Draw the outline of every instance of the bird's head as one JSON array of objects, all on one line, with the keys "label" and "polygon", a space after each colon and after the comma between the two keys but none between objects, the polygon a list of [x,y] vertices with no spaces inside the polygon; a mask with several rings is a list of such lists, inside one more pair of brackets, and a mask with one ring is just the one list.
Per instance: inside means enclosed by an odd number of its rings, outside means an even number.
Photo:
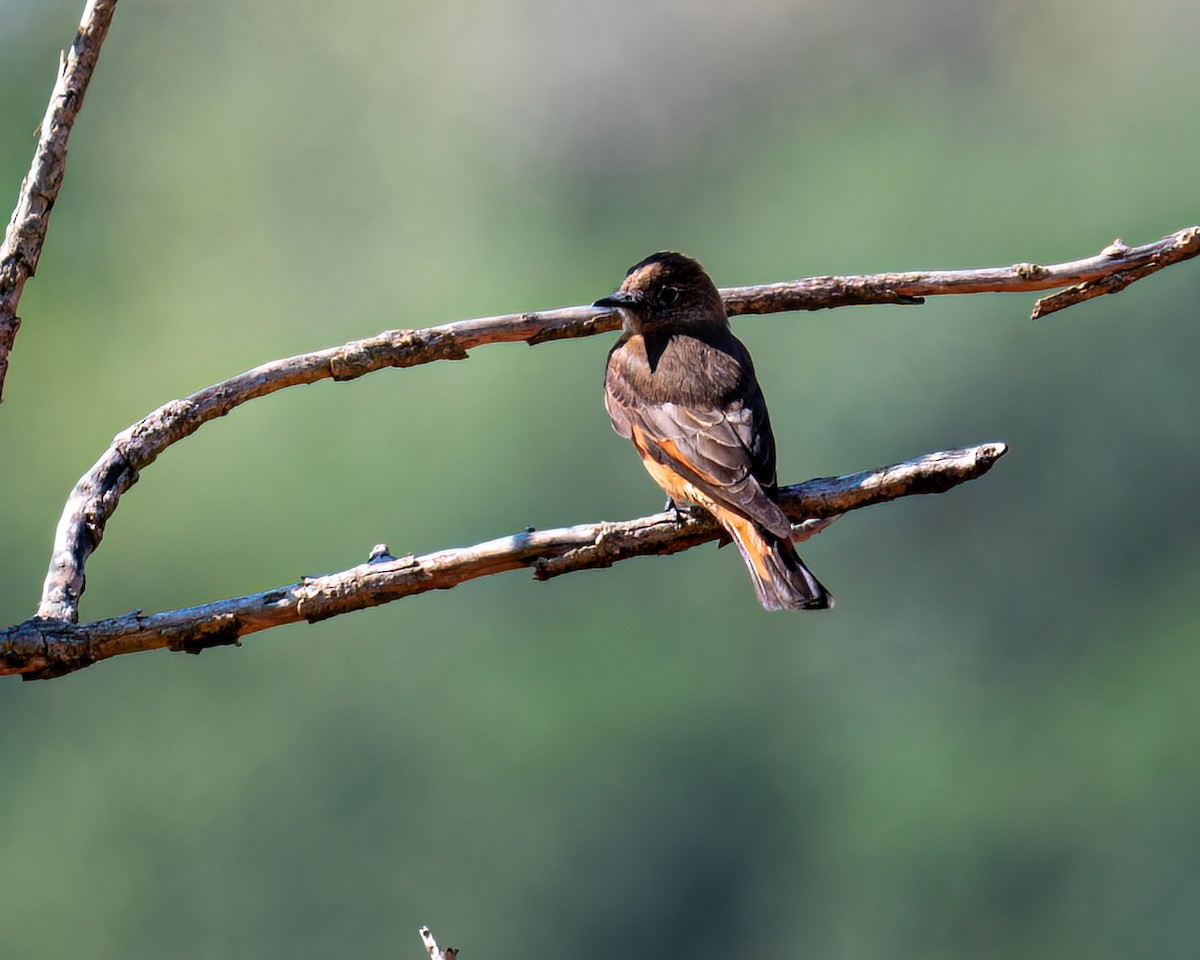
[{"label": "bird's head", "polygon": [[595,302],[595,307],[613,307],[621,310],[625,329],[631,333],[640,333],[646,330],[671,329],[685,330],[698,327],[727,326],[727,319],[722,299],[715,285],[698,262],[680,253],[664,251],[654,254],[630,268],[620,288],[614,293]]}]

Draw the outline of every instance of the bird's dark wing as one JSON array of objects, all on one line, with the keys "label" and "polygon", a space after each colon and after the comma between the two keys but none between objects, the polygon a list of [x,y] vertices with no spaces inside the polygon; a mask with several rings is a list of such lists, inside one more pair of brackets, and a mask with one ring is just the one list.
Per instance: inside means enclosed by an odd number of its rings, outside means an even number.
[{"label": "bird's dark wing", "polygon": [[752,520],[782,538],[790,533],[790,522],[766,491],[774,487],[774,444],[764,402],[752,375],[743,389],[719,406],[685,394],[677,400],[665,400],[643,388],[636,356],[627,358],[614,350],[606,376],[606,409],[617,433],[633,441],[646,456],[679,474],[718,504]]}]

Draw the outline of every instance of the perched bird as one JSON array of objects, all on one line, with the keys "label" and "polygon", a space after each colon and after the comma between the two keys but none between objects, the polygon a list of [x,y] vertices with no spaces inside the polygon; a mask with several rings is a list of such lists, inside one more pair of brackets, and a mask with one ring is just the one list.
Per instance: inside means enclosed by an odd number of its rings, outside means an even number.
[{"label": "perched bird", "polygon": [[620,309],[624,330],[608,356],[605,378],[605,405],[615,432],[632,441],[650,474],[675,504],[696,504],[711,513],[737,545],[751,575],[760,604],[767,609],[820,609],[832,607],[834,599],[805,566],[791,543],[791,523],[777,503],[775,444],[764,399],[747,349],[731,332],[723,302],[712,280],[695,260],[676,252],[658,252],[632,267],[618,290],[593,305]]}]

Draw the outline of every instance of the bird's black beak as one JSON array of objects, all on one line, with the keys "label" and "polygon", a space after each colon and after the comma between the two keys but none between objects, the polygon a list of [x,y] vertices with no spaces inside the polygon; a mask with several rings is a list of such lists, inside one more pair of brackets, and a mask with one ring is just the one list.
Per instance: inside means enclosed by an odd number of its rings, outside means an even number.
[{"label": "bird's black beak", "polygon": [[623,290],[619,290],[592,303],[593,307],[603,307],[632,309],[637,307],[640,301],[637,297]]}]

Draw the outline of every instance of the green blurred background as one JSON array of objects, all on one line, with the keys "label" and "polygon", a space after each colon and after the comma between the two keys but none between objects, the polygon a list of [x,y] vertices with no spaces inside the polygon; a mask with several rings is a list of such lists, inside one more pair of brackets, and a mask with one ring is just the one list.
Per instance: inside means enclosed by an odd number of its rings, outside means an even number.
[{"label": "green blurred background", "polygon": [[[276,630],[196,658],[161,653],[122,658],[49,683],[0,682],[0,956],[18,958],[420,957],[419,923],[473,960],[545,956],[916,958],[1193,958],[1200,952],[1200,547],[1196,519],[1200,264],[1188,264],[1034,325],[1027,295],[737,320],[772,405],[784,481],[859,469],[945,447],[999,439],[1013,448],[991,475],[942,497],[910,500],[848,516],[803,551],[840,602],[832,615],[763,614],[735,553],[708,548],[541,584],[515,573],[320,624]],[[15,623],[33,612],[61,503],[114,434],[161,403],[266,360],[400,327],[587,302],[613,288],[629,264],[664,246],[692,252],[725,286],[809,275],[1061,260],[1091,255],[1117,236],[1138,244],[1198,221],[1200,6],[1189,0],[1138,6],[1112,0],[647,2],[239,3],[123,0],[72,141],[70,166],[38,275],[29,285],[0,420],[0,618]],[[169,451],[126,497],[90,567],[85,619],[251,592],[361,562],[374,542],[417,553],[539,527],[640,515],[662,498],[603,415],[599,383],[609,336],[580,341],[482,348],[471,359],[285,392],[247,406]],[[2,0],[0,10],[0,181],[10,210],[80,0]]]}]

